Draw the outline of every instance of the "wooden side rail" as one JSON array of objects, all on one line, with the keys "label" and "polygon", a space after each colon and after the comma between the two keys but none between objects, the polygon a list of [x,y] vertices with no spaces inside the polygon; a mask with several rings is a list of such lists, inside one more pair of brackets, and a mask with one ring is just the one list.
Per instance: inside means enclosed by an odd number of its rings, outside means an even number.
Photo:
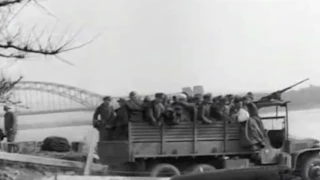
[{"label": "wooden side rail", "polygon": [[285,119],[285,116],[270,116],[268,117],[261,117],[262,120],[266,120],[275,119]]}]

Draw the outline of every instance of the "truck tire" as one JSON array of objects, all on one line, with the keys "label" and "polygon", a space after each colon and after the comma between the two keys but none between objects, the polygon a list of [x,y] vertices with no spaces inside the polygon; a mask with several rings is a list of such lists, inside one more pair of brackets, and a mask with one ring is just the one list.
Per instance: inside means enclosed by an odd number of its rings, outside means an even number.
[{"label": "truck tire", "polygon": [[209,164],[195,164],[188,168],[187,169],[185,172],[185,174],[194,174],[207,172],[211,172],[216,170],[217,169],[213,166]]},{"label": "truck tire", "polygon": [[150,176],[153,177],[168,177],[179,176],[180,174],[180,172],[178,168],[173,165],[165,163],[159,163],[161,164],[157,164],[150,169]]},{"label": "truck tire", "polygon": [[213,172],[201,173],[199,174],[185,175],[174,177],[170,180],[224,180],[258,180],[256,179],[263,180],[272,180],[281,179],[285,173],[290,169],[286,167],[272,166],[268,166],[270,167],[255,167],[251,168],[233,169],[229,169],[217,170]]},{"label": "truck tire", "polygon": [[302,179],[305,180],[316,180],[320,179],[320,157],[317,153],[316,155],[312,155],[307,157],[303,160],[301,165],[300,166],[300,173]]}]

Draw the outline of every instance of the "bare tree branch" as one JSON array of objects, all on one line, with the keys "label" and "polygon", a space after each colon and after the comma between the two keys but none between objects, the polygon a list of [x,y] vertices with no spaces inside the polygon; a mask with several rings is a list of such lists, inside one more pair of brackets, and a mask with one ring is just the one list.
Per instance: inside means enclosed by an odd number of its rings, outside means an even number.
[{"label": "bare tree branch", "polygon": [[10,55],[2,54],[0,52],[0,57],[7,58],[23,59],[25,58],[25,55],[21,54],[22,55],[16,54],[8,54]]},{"label": "bare tree branch", "polygon": [[[102,34],[100,34],[87,42],[83,44],[74,46],[74,43],[80,31],[74,35],[69,37],[64,33],[58,38],[54,33],[55,27],[48,35],[48,30],[45,28],[40,31],[36,31],[36,26],[32,27],[31,32],[25,32],[23,28],[16,24],[14,24],[14,19],[18,16],[28,3],[32,2],[39,8],[47,14],[57,19],[53,14],[46,10],[47,9],[36,1],[38,0],[0,0],[0,58],[12,59],[16,61],[25,59],[33,54],[36,55],[44,55],[44,57],[51,56],[55,57],[59,60],[70,65],[74,65],[59,55],[63,53],[81,48],[91,43]],[[19,101],[12,100],[12,90],[16,84],[17,84],[23,79],[21,77],[13,81],[0,75],[0,104],[5,104],[16,105],[22,103]],[[13,29],[10,29],[12,25]]]},{"label": "bare tree branch", "polygon": [[45,13],[56,19],[59,19],[55,16],[53,15],[55,14],[53,14],[47,10],[44,6],[41,5],[38,1],[34,0],[34,2],[39,8],[45,12],[47,12]]},{"label": "bare tree branch", "polygon": [[11,100],[12,94],[11,90],[13,89],[15,85],[19,83],[22,79],[22,77],[21,77],[14,81],[11,81],[3,77],[2,78],[0,81],[0,103],[18,104],[21,102],[15,102]]},{"label": "bare tree branch", "polygon": [[[0,7],[3,7],[16,4],[20,3],[24,0],[1,0],[0,3]],[[27,0],[29,1],[31,0]]]}]

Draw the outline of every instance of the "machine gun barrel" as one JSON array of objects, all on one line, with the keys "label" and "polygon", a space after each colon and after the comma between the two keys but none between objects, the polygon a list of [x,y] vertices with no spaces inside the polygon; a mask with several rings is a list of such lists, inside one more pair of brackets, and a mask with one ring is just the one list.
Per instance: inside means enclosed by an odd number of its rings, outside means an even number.
[{"label": "machine gun barrel", "polygon": [[300,84],[304,82],[309,80],[309,78],[308,78],[306,79],[305,79],[297,83],[285,88],[281,90],[279,90],[268,95],[261,98],[260,100],[263,101],[272,99],[281,100],[281,94],[282,94],[287,91]]},{"label": "machine gun barrel", "polygon": [[309,80],[309,78],[305,79],[293,85],[283,89],[277,92],[280,93],[281,93],[281,94],[287,91],[300,84],[304,82]]}]

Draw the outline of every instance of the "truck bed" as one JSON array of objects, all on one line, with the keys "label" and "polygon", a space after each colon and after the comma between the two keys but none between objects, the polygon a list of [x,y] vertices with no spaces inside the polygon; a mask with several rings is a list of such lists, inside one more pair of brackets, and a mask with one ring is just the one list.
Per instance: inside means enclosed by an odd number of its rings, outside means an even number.
[{"label": "truck bed", "polygon": [[240,128],[239,124],[230,124],[223,122],[218,122],[213,125],[189,122],[182,122],[181,124],[172,126],[154,127],[145,122],[130,123],[129,129],[130,129],[129,133],[131,148],[134,157],[143,157],[166,156],[179,156],[202,155],[233,153],[238,153],[243,150],[240,145]]},{"label": "truck bed", "polygon": [[253,153],[249,150],[243,149],[240,144],[240,127],[238,123],[231,124],[224,122],[218,122],[212,125],[189,122],[183,122],[178,125],[171,126],[165,125],[161,127],[152,126],[147,122],[131,122],[129,125],[129,136],[127,141],[107,141],[98,143],[98,151],[101,161],[108,164],[113,164],[121,162],[134,161],[138,158],[177,157],[221,155],[244,154],[248,154]]}]

